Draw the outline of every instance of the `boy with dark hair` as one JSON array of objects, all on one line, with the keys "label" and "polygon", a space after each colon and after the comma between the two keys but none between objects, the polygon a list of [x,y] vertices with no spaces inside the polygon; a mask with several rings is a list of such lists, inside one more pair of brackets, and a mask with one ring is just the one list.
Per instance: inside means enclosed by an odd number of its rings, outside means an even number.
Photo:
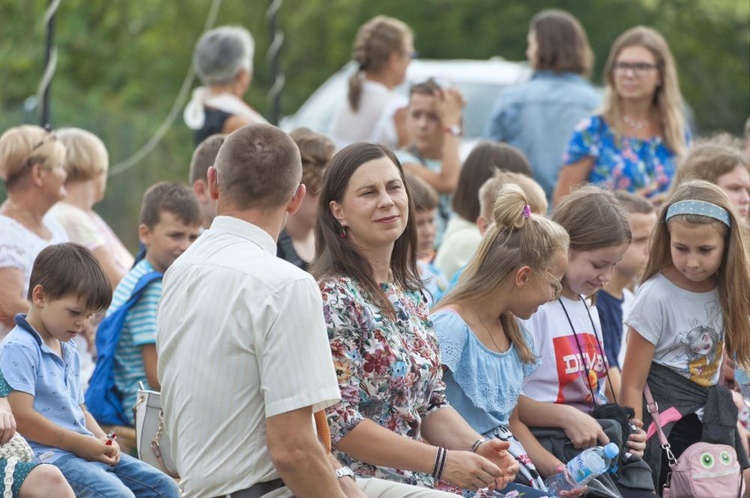
[{"label": "boy with dark hair", "polygon": [[603,343],[609,367],[609,375],[615,395],[619,396],[620,386],[620,373],[625,350],[626,330],[623,319],[634,299],[632,287],[638,279],[648,259],[650,235],[657,221],[657,216],[653,205],[642,197],[625,191],[618,191],[614,195],[628,213],[629,223],[632,239],[621,260],[615,265],[611,278],[596,295],[596,306],[601,320]]},{"label": "boy with dark hair", "polygon": [[121,454],[117,442],[107,436],[86,409],[79,377],[80,373],[78,353],[72,339],[84,329],[98,312],[109,305],[111,297],[110,282],[91,251],[77,244],[66,243],[47,247],[37,256],[32,270],[28,296],[30,307],[28,315],[16,315],[16,326],[1,345],[0,368],[13,390],[8,397],[20,433],[26,437],[34,453],[34,462],[53,464],[60,469],[78,497],[123,496],[143,496],[178,497],[180,492],[174,481],[162,472],[130,456]]},{"label": "boy with dark hair", "polygon": [[[144,196],[138,230],[140,241],[146,247],[145,257],[130,270],[116,288],[106,316],[108,316],[128,301],[139,279],[150,272],[164,273],[175,260],[197,239],[200,230],[201,214],[197,199],[190,188],[184,184],[161,182],[149,188]],[[114,384],[131,425],[134,425],[132,410],[137,398],[138,383],[142,382],[150,388],[158,391],[160,387],[156,372],[157,364],[156,343],[156,309],[162,293],[162,284],[160,279],[148,285],[139,300],[127,313],[114,354]]]}]

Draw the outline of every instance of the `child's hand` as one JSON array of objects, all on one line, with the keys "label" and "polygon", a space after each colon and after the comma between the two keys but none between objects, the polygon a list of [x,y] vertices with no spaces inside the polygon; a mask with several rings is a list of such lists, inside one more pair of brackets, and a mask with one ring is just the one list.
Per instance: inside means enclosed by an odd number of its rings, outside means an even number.
[{"label": "child's hand", "polygon": [[89,436],[83,436],[82,441],[76,451],[76,455],[89,461],[96,461],[104,463],[111,466],[115,466],[119,462],[120,454],[119,445],[114,441],[111,446],[103,444],[105,441]]},{"label": "child's hand", "polygon": [[16,431],[16,423],[14,418],[10,410],[0,408],[0,444],[5,444],[12,438]]},{"label": "child's hand", "polygon": [[646,447],[646,432],[642,429],[643,425],[642,421],[633,417],[629,422],[635,426],[637,430],[631,433],[628,439],[627,444],[631,454],[642,458]]},{"label": "child's hand", "polygon": [[570,407],[569,416],[566,420],[562,422],[562,426],[567,436],[572,442],[575,448],[580,449],[584,449],[602,444],[603,445],[609,443],[609,439],[604,432],[600,424],[592,417],[573,407]]}]

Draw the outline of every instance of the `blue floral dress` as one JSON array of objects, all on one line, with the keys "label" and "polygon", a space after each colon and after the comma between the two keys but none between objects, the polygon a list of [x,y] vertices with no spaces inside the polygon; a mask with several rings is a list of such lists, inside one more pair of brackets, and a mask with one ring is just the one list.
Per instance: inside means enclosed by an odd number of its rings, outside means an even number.
[{"label": "blue floral dress", "polygon": [[674,151],[668,148],[661,137],[657,136],[650,139],[623,137],[618,142],[612,129],[601,116],[595,115],[578,124],[568,144],[563,160],[564,165],[575,163],[587,157],[594,157],[594,164],[588,179],[590,183],[614,190],[626,190],[650,198],[667,193],[676,169],[676,159]]},{"label": "blue floral dress", "polygon": [[[18,461],[13,470],[13,482],[11,489],[13,498],[18,498],[21,486],[29,474],[38,464],[30,462],[22,462]],[[6,490],[5,476],[6,477],[7,460],[0,457],[0,496],[4,495]],[[4,398],[8,396],[13,390],[0,371],[0,397]]]}]

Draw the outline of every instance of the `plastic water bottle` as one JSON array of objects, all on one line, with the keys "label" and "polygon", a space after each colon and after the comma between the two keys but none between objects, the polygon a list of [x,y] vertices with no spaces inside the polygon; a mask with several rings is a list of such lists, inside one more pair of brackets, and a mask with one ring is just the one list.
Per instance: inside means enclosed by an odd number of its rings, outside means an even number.
[{"label": "plastic water bottle", "polygon": [[739,387],[743,397],[746,405],[750,406],[750,377],[744,369],[737,367],[734,371],[735,382]]},{"label": "plastic water bottle", "polygon": [[609,468],[611,462],[619,453],[619,449],[615,443],[610,443],[605,446],[592,447],[583,451],[567,463],[563,471],[548,478],[545,482],[545,484],[551,494],[559,496],[559,492],[573,490],[582,488],[590,481],[602,474]]}]

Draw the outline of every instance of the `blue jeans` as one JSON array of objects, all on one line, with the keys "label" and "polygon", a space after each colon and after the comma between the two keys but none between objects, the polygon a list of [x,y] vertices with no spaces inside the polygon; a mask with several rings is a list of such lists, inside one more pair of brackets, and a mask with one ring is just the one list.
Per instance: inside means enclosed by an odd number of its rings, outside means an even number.
[{"label": "blue jeans", "polygon": [[120,462],[115,466],[110,466],[100,462],[92,462],[81,458],[73,454],[68,454],[57,459],[54,463],[61,471],[73,489],[77,498],[110,498],[114,497],[141,498],[180,498],[180,491],[174,480],[162,472],[148,464],[125,454],[121,454]]}]

